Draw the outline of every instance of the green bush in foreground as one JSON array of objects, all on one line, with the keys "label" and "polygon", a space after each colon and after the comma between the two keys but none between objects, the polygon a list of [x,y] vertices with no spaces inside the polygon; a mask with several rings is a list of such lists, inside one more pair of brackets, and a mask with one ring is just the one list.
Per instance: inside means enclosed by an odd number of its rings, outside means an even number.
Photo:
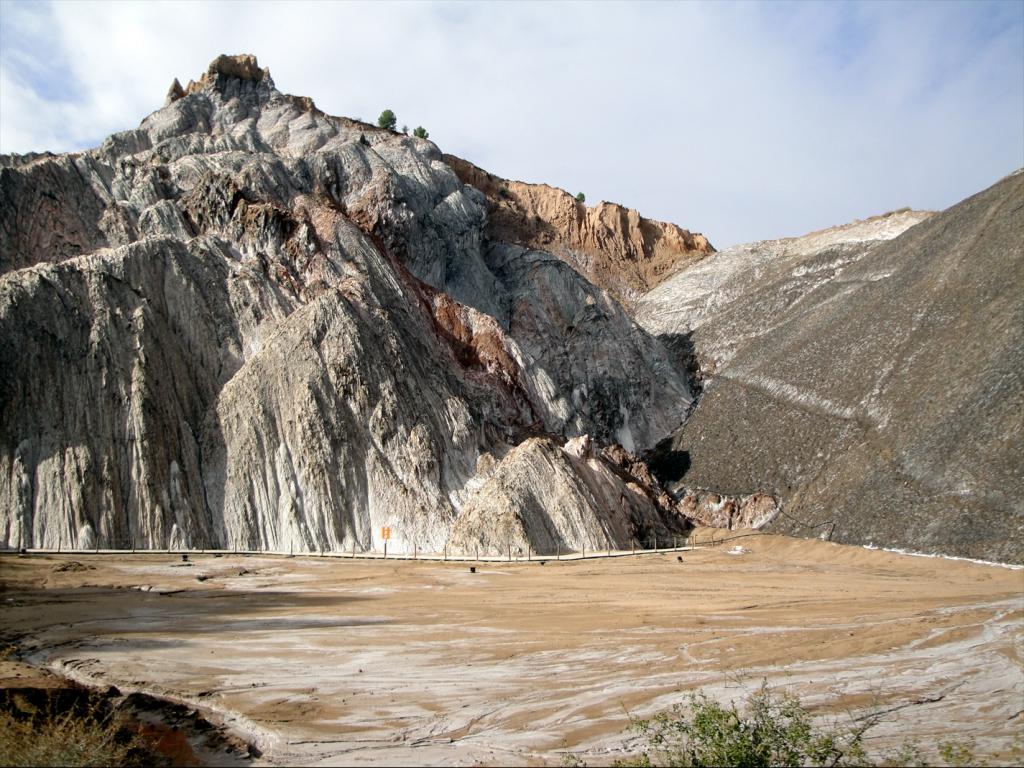
[{"label": "green bush in foreground", "polygon": [[[872,716],[857,720],[848,730],[815,727],[810,714],[793,694],[772,692],[764,681],[760,688],[749,695],[742,710],[732,703],[725,707],[699,691],[686,702],[649,719],[634,721],[631,728],[643,738],[639,756],[614,762],[615,766],[646,768],[657,766],[700,768],[707,766],[736,766],[742,768],[758,768],[764,766],[816,766],[977,765],[972,742],[947,741],[937,744],[938,755],[927,761],[916,741],[905,741],[895,753],[869,756],[862,745],[865,733],[879,721]],[[579,754],[566,753],[562,762],[568,766],[586,766]]]},{"label": "green bush in foreground", "polygon": [[726,707],[700,693],[691,695],[688,706],[677,706],[650,719],[637,721],[634,726],[645,738],[649,748],[639,759],[638,765],[694,766],[812,766],[870,765],[860,744],[866,727],[846,733],[816,730],[809,714],[796,697],[788,694],[774,694],[763,683],[761,688],[750,695],[742,712],[733,703]]}]

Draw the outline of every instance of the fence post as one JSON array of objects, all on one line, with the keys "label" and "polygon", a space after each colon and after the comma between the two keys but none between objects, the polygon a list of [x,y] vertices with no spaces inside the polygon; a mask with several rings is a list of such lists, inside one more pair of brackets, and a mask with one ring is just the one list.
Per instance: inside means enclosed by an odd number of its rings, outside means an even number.
[{"label": "fence post", "polygon": [[414,560],[418,560],[418,542],[417,542],[415,543],[414,544]]},{"label": "fence post", "polygon": [[654,551],[657,552],[658,548],[657,537],[655,533],[654,540]]},{"label": "fence post", "polygon": [[509,542],[508,547],[508,561],[510,562],[512,561],[511,550],[511,545]]},{"label": "fence post", "polygon": [[582,559],[586,559],[585,542],[581,542],[581,553]]},{"label": "fence post", "polygon": [[528,543],[528,560],[529,562],[532,558],[532,544]]},{"label": "fence post", "polygon": [[354,559],[356,555],[356,540],[354,536],[352,542],[351,557]]},{"label": "fence post", "polygon": [[631,554],[635,555],[636,546],[636,542],[635,538],[631,537]]},{"label": "fence post", "polygon": [[560,560],[560,539],[556,544],[556,559]]},{"label": "fence post", "polygon": [[443,561],[447,562],[447,544],[445,544],[443,548]]},{"label": "fence post", "polygon": [[475,560],[479,562],[479,544],[475,544]]},{"label": "fence post", "polygon": [[387,548],[388,540],[384,539],[384,540],[383,556],[385,560],[387,557]]}]

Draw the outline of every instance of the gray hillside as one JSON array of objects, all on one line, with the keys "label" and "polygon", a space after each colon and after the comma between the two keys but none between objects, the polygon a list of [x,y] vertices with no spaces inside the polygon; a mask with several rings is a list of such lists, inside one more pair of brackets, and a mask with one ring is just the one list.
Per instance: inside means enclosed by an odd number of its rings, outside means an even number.
[{"label": "gray hillside", "polygon": [[[669,282],[652,292],[638,314],[646,327],[669,338],[673,332],[688,336],[710,377],[691,419],[655,452],[654,467],[665,481],[727,493],[776,492],[782,496],[786,512],[772,524],[776,531],[1000,560],[1024,561],[1024,173],[1017,172],[978,194],[890,239],[834,243],[822,249],[783,255],[754,282],[741,276],[715,288],[703,305],[719,303],[710,314],[692,310],[673,324],[657,308],[671,301]],[[768,243],[748,247],[756,255],[774,247]],[[724,251],[698,266],[710,271]]]}]

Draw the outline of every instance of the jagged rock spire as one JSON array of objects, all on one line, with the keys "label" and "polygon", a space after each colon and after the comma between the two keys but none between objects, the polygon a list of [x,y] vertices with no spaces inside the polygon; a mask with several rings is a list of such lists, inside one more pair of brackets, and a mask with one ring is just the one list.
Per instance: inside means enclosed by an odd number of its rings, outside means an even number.
[{"label": "jagged rock spire", "polygon": [[183,93],[194,93],[208,86],[222,86],[231,80],[249,82],[274,88],[274,84],[269,68],[259,68],[257,57],[251,54],[241,54],[233,55],[221,54],[210,63],[205,73],[196,81],[190,81]]},{"label": "jagged rock spire", "polygon": [[166,106],[179,99],[185,95],[185,91],[177,78],[175,78],[172,83],[167,92],[164,105]]}]

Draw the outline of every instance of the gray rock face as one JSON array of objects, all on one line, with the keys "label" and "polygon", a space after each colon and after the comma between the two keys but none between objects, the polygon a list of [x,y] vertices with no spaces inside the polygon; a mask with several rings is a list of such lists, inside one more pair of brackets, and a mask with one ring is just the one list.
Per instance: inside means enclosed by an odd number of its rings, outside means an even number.
[{"label": "gray rock face", "polygon": [[[309,99],[281,95],[253,57],[220,57],[199,81],[169,90],[167,106],[93,150],[65,156],[0,157],[0,543],[6,546],[217,546],[307,550],[378,546],[381,525],[391,525],[393,548],[441,549],[460,514],[481,524],[508,509],[480,494],[496,464],[541,450],[516,448],[526,437],[547,435],[538,446],[584,435],[639,451],[650,447],[681,424],[693,400],[675,355],[631,320],[616,302],[552,255],[488,239],[484,195],[459,180],[433,143],[321,113]],[[574,548],[592,534],[594,520],[626,532],[631,514],[648,526],[680,524],[668,507],[619,503],[643,483],[629,476],[568,460],[529,467],[534,487],[560,495],[565,481],[587,489],[599,475],[603,493],[576,494],[571,513],[592,527],[553,523],[561,542]],[[552,540],[546,517],[524,522],[541,549]],[[645,494],[659,494],[652,478]]]},{"label": "gray rock face", "polygon": [[[1024,228],[1024,173],[1019,172],[946,211],[926,219],[911,212],[899,217],[924,220],[892,239],[844,239],[842,231],[831,233],[821,248],[809,241],[757,244],[719,253],[659,286],[646,297],[638,318],[653,333],[687,335],[710,379],[690,420],[656,451],[651,465],[667,480],[735,495],[765,490],[779,495],[786,506],[771,527],[784,532],[1001,560],[1024,561]],[[673,290],[683,293],[672,312]]]},{"label": "gray rock face", "polygon": [[564,447],[547,438],[532,438],[518,445],[488,471],[482,472],[474,484],[482,482],[470,495],[452,529],[451,546],[463,552],[503,552],[508,548],[519,553],[555,554],[572,550],[627,549],[632,541],[645,541],[660,534],[662,541],[689,528],[685,518],[677,514],[667,494],[652,495],[649,479],[629,471],[628,464],[617,462],[614,453],[601,453],[586,436],[569,441]]}]

